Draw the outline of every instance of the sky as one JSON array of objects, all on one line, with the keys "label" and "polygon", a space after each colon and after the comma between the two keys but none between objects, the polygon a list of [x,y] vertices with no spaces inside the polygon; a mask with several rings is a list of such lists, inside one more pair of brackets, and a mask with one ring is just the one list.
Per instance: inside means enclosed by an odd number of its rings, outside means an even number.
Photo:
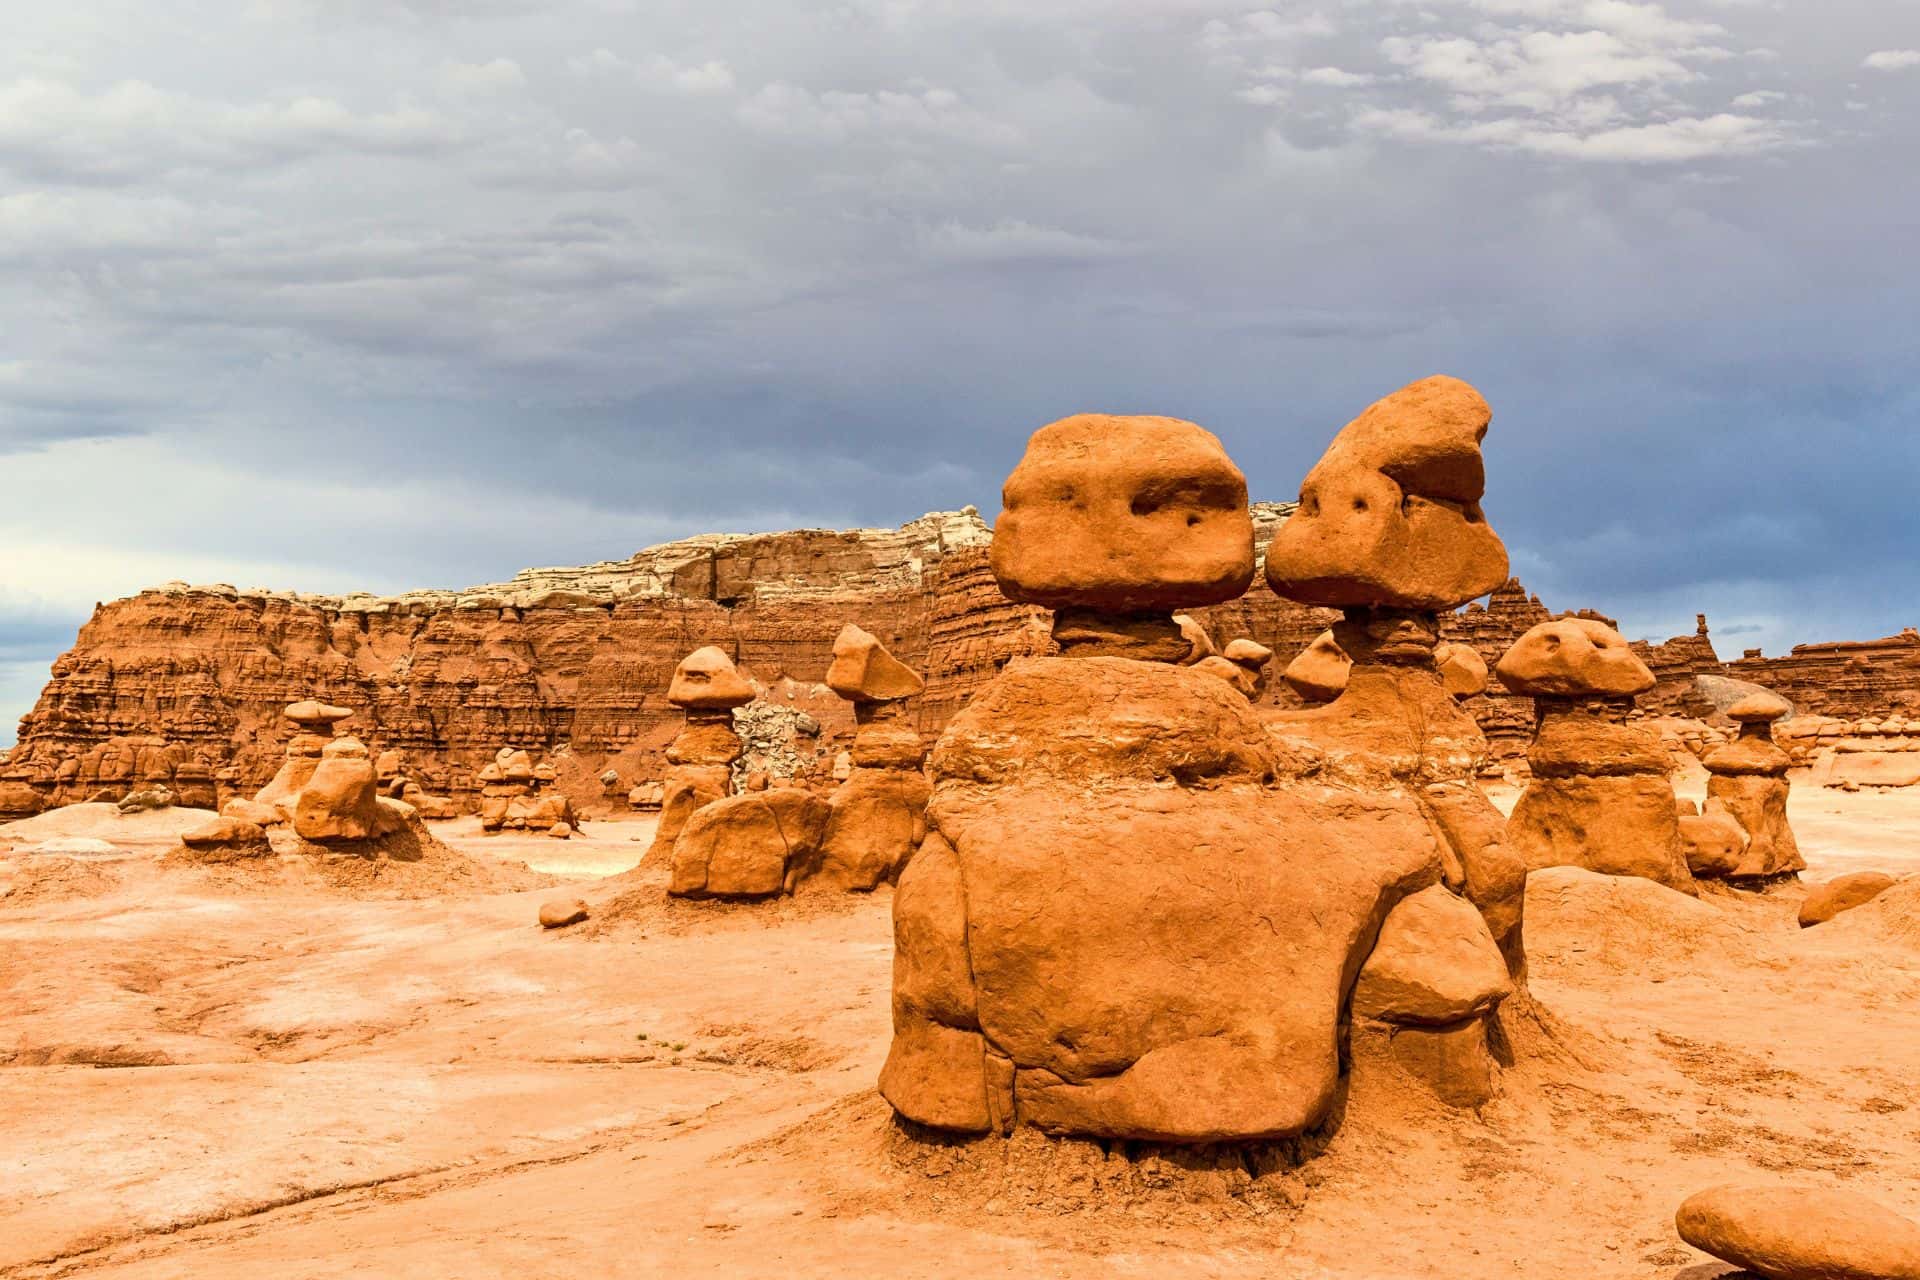
[{"label": "sky", "polygon": [[0,746],[95,603],[173,578],[320,591],[468,586],[533,565],[593,562],[693,532],[885,525],[973,502],[989,515],[1029,432],[1073,411],[1168,413],[1215,430],[1262,498],[1288,498],[1335,431],[1373,399],[1432,372],[1466,377],[1493,403],[1486,509],[1524,582],[1554,608],[1600,608],[1636,637],[1687,633],[1705,610],[1721,651],[1887,634],[1920,622],[1920,163],[1920,0],[1306,0],[1269,6],[1184,0],[0,0],[0,654]]}]

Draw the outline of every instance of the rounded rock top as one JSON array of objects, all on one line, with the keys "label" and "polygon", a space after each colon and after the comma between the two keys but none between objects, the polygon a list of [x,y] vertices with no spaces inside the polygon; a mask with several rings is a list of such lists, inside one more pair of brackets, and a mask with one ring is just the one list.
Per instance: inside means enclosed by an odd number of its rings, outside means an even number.
[{"label": "rounded rock top", "polygon": [[284,717],[305,728],[326,730],[338,722],[351,718],[355,714],[351,709],[326,704],[314,699],[305,699],[288,705],[283,712]]},{"label": "rounded rock top", "polygon": [[1077,608],[1115,614],[1149,614],[1227,602],[1244,593],[1254,573],[1253,531],[1245,478],[1216,437],[1194,423],[1168,417],[1079,414],[1039,428],[1003,488],[1003,511],[995,527],[990,568],[1007,599],[1054,608]]},{"label": "rounded rock top", "polygon": [[1629,697],[1651,690],[1657,682],[1651,671],[1616,630],[1592,619],[1562,618],[1537,625],[1522,636],[1499,661],[1495,670],[1500,682],[1513,693],[1531,696],[1577,696]]},{"label": "rounded rock top", "polygon": [[705,646],[688,655],[676,668],[666,697],[670,703],[683,709],[712,710],[730,709],[752,702],[759,691],[738,670],[724,651],[715,646]]},{"label": "rounded rock top", "polygon": [[1269,585],[1278,595],[1305,604],[1339,607],[1383,607],[1423,610],[1451,608],[1495,589],[1508,579],[1509,556],[1479,507],[1486,483],[1480,445],[1491,420],[1491,410],[1476,388],[1456,378],[1436,376],[1417,381],[1373,404],[1340,431],[1302,483],[1299,508],[1282,524],[1268,551],[1265,568]]},{"label": "rounded rock top", "polygon": [[1770,692],[1758,692],[1743,697],[1726,709],[1728,717],[1740,723],[1771,723],[1791,714],[1792,706],[1786,699]]}]

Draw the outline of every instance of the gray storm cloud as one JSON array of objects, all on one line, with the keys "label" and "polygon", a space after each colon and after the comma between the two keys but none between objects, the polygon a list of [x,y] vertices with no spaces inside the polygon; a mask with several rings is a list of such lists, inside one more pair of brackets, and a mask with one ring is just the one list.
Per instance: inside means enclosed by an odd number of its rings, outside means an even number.
[{"label": "gray storm cloud", "polygon": [[1909,240],[1920,206],[1920,3],[1885,0],[1814,6],[1694,0],[1348,0],[1255,7],[1204,0],[763,2],[117,3],[82,0],[11,13],[0,59],[0,516],[0,621],[11,620],[1,735],[90,603],[175,575],[314,589],[464,584],[701,530],[882,523],[994,497],[1027,432],[1076,409],[1165,412],[1202,421],[1223,437],[1261,496],[1288,496],[1334,430],[1373,397],[1436,370],[1473,379],[1494,403],[1489,510],[1529,584],[1552,602],[1605,608],[1636,634],[1685,630],[1702,607],[1753,645],[1888,632],[1917,621],[1912,547],[1920,304]]}]

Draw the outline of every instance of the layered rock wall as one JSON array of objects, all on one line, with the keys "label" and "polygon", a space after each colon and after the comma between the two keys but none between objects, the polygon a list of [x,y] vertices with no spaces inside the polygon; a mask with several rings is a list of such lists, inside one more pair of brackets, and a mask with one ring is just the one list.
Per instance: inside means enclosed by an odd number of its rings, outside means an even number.
[{"label": "layered rock wall", "polygon": [[[853,729],[843,703],[821,685],[839,627],[855,621],[928,678],[913,712],[920,732],[934,736],[1011,657],[1052,652],[1045,611],[1005,600],[987,567],[992,532],[970,507],[885,529],[698,536],[588,567],[527,570],[510,581],[461,591],[334,597],[174,583],[98,607],[52,675],[0,772],[0,819],[165,781],[192,804],[254,792],[270,778],[284,751],[283,706],[308,696],[357,709],[353,730],[375,750],[404,749],[421,786],[472,807],[478,772],[502,745],[530,748],[553,762],[575,802],[598,802],[607,791],[597,776],[611,766],[629,783],[659,778],[679,717],[664,698],[676,662],[699,646],[717,644],[777,699],[821,720],[828,749]],[[1660,681],[1641,705],[1654,714],[1705,715],[1693,682],[1698,674],[1730,675],[1780,691],[1801,710],[1854,718],[1920,706],[1920,633],[1861,643],[1800,646],[1785,658],[1719,661],[1702,620],[1696,634],[1636,648]],[[1197,612],[1219,645],[1243,635],[1273,649],[1278,670],[1338,616],[1277,598],[1256,575],[1254,589],[1236,601]],[[1442,638],[1471,644],[1491,666],[1529,628],[1556,615],[1512,580],[1481,603],[1442,618]],[[1533,730],[1530,702],[1493,689],[1466,704],[1500,754],[1521,754]],[[1254,503],[1255,540],[1262,552],[1293,504]],[[1274,681],[1267,702],[1293,703],[1283,682]]]}]

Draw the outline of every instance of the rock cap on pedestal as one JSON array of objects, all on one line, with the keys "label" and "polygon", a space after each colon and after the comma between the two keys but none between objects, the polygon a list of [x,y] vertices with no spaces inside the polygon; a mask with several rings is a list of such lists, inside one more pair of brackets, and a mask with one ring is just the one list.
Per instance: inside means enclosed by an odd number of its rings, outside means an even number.
[{"label": "rock cap on pedestal", "polygon": [[1770,692],[1757,692],[1743,697],[1728,707],[1725,714],[1730,718],[1742,724],[1768,724],[1791,714],[1792,706],[1786,699]]},{"label": "rock cap on pedestal", "polygon": [[330,734],[334,724],[352,717],[355,713],[350,709],[326,704],[314,699],[305,699],[288,705],[282,713],[285,717],[310,732]]},{"label": "rock cap on pedestal", "polygon": [[1537,625],[1522,636],[1499,661],[1495,671],[1504,687],[1517,694],[1539,697],[1630,697],[1654,688],[1656,678],[1619,633],[1599,621],[1581,618],[1560,618]]},{"label": "rock cap on pedestal", "polygon": [[669,703],[682,709],[723,710],[745,705],[758,696],[755,686],[742,675],[725,652],[715,646],[705,646],[688,655],[676,668],[667,696]]},{"label": "rock cap on pedestal", "polygon": [[1477,390],[1459,379],[1439,376],[1416,382],[1375,403],[1341,431],[1303,482],[1299,508],[1282,524],[1267,553],[1266,573],[1270,588],[1283,597],[1314,606],[1448,609],[1497,588],[1508,578],[1508,554],[1479,507],[1486,483],[1480,448],[1492,414]]},{"label": "rock cap on pedestal", "polygon": [[854,624],[846,624],[833,643],[833,658],[824,681],[837,695],[857,703],[887,702],[906,698],[919,693],[925,687],[923,678],[892,655],[876,637]]},{"label": "rock cap on pedestal", "polygon": [[1121,615],[1163,613],[1233,600],[1245,591],[1254,574],[1253,533],[1245,479],[1215,436],[1193,423],[1166,417],[1081,414],[1044,426],[1032,435],[1025,454],[1003,486],[1003,509],[992,544],[991,569],[1004,595],[1011,600],[1054,608],[1080,608]]}]

